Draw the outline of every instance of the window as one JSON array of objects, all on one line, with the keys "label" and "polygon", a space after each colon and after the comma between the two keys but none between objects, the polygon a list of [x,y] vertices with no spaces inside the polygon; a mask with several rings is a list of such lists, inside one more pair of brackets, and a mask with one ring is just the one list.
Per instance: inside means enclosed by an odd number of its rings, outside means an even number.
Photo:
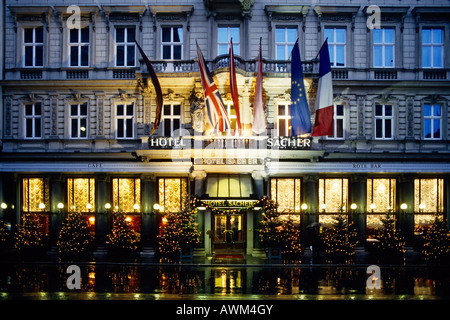
[{"label": "window", "polygon": [[248,198],[252,193],[252,179],[250,175],[242,174],[212,174],[208,174],[206,188],[206,193],[212,198],[227,198],[231,197]]},{"label": "window", "polygon": [[332,67],[345,67],[346,63],[346,28],[325,28],[325,38],[328,38],[328,42],[330,61]]},{"label": "window", "polygon": [[75,67],[87,67],[89,64],[89,27],[85,27],[83,28],[79,28],[69,29],[69,56],[70,66]]},{"label": "window", "polygon": [[49,182],[47,178],[23,178],[22,182],[23,186],[23,199],[22,197],[23,204],[22,208],[24,213],[41,213],[50,211],[49,186]]},{"label": "window", "polygon": [[276,60],[288,60],[289,57],[297,39],[297,29],[290,27],[277,27],[276,30],[275,42],[276,50]]},{"label": "window", "polygon": [[174,135],[175,130],[176,130],[180,129],[181,125],[181,105],[179,104],[165,104],[163,108],[162,121],[162,129],[165,137],[169,137]]},{"label": "window", "polygon": [[393,105],[385,105],[375,104],[375,139],[393,139]]},{"label": "window", "polygon": [[43,50],[44,52],[43,40],[44,34],[43,27],[38,27],[34,28],[23,28],[23,54],[24,60],[23,62],[25,67],[43,67]]},{"label": "window", "polygon": [[301,204],[301,179],[293,178],[278,178],[270,180],[270,189],[271,199],[278,203],[278,211],[281,213],[287,213],[300,212]]},{"label": "window", "polygon": [[183,203],[186,199],[187,195],[187,180],[183,178],[160,178],[158,181],[159,199],[160,211],[165,212],[180,212],[184,207]]},{"label": "window", "polygon": [[32,104],[27,104],[23,107],[25,107],[24,119],[25,123],[25,138],[42,138],[42,106],[41,102],[37,102]]},{"label": "window", "polygon": [[71,134],[71,138],[86,138],[88,134],[88,128],[87,123],[88,115],[88,111],[87,102],[82,104],[74,104],[70,105],[70,116]]},{"label": "window", "polygon": [[233,51],[235,55],[240,55],[240,34],[239,27],[225,26],[218,26],[218,55],[223,55],[229,53],[229,49],[230,39],[232,39],[233,43]]},{"label": "window", "polygon": [[134,103],[129,104],[120,104],[116,105],[116,119],[117,123],[116,138],[134,138],[134,126],[133,122],[134,118]]},{"label": "window", "polygon": [[441,129],[442,125],[442,116],[441,109],[442,111],[442,106],[438,104],[424,104],[424,139],[442,139]]},{"label": "window", "polygon": [[396,179],[386,178],[380,178],[376,179],[368,178],[367,181],[367,207],[369,212],[385,213],[389,211],[394,211],[396,203]]},{"label": "window", "polygon": [[182,27],[161,27],[162,37],[162,59],[182,59],[182,49],[183,35],[183,31]]},{"label": "window", "polygon": [[114,212],[133,213],[140,212],[141,202],[141,180],[138,178],[112,178],[113,200],[113,208]]},{"label": "window", "polygon": [[116,31],[115,37],[116,47],[115,57],[116,61],[116,66],[134,67],[136,63],[135,52],[135,47],[136,27],[117,27],[115,31]]},{"label": "window", "polygon": [[424,28],[422,31],[422,68],[443,68],[443,38],[443,29],[437,28],[438,29]]},{"label": "window", "polygon": [[328,136],[327,139],[344,139],[345,130],[344,129],[345,122],[344,105],[342,104],[334,104],[333,124],[333,128],[334,132],[332,136]]},{"label": "window", "polygon": [[289,104],[287,103],[281,103],[277,105],[277,123],[276,121],[277,128],[277,132],[278,136],[291,136],[291,130],[289,109]]},{"label": "window", "polygon": [[67,178],[67,191],[68,207],[68,211],[77,212],[75,211],[84,212],[90,212],[95,211],[95,179],[91,178]]},{"label": "window", "polygon": [[442,214],[444,211],[444,179],[432,178],[428,178],[424,179],[414,179],[414,218],[415,226],[427,227],[433,223],[437,213],[442,219]]},{"label": "window", "polygon": [[348,179],[336,178],[328,178],[326,179],[319,179],[319,208],[320,212],[328,213],[347,212],[348,194]]},{"label": "window", "polygon": [[394,29],[385,28],[381,29],[373,29],[373,51],[374,67],[394,67],[395,45],[394,34]]}]

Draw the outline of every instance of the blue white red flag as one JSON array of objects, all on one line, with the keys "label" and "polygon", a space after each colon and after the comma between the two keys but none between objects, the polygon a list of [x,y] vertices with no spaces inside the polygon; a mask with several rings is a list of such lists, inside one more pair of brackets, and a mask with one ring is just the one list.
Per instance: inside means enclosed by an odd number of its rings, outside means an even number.
[{"label": "blue white red flag", "polygon": [[319,77],[316,101],[315,122],[312,134],[312,136],[322,136],[333,135],[333,99],[332,76],[327,40],[326,39],[323,45],[319,52]]}]

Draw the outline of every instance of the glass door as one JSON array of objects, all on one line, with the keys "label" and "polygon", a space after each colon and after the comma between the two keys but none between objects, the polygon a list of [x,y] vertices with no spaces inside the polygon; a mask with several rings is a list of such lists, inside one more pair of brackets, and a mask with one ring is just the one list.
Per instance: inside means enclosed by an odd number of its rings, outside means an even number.
[{"label": "glass door", "polygon": [[232,251],[245,248],[244,220],[244,214],[215,214],[213,218],[214,231],[213,244],[215,250],[219,249],[227,249]]}]

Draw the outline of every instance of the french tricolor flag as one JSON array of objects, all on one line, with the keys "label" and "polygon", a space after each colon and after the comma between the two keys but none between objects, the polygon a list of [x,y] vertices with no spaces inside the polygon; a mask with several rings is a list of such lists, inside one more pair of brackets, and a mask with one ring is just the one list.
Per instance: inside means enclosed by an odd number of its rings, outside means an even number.
[{"label": "french tricolor flag", "polygon": [[322,136],[333,135],[333,98],[332,77],[327,39],[325,41],[319,52],[319,77],[316,101],[315,122],[314,127],[312,132],[312,136]]}]

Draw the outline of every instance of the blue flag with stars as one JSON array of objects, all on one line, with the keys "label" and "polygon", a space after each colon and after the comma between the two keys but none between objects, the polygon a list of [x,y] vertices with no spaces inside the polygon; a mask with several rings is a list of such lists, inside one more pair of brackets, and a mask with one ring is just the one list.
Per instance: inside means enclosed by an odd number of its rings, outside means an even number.
[{"label": "blue flag with stars", "polygon": [[291,71],[291,103],[290,107],[291,123],[291,135],[296,136],[311,133],[311,120],[308,103],[307,102],[303,79],[303,71],[298,43],[298,38],[292,50]]}]

